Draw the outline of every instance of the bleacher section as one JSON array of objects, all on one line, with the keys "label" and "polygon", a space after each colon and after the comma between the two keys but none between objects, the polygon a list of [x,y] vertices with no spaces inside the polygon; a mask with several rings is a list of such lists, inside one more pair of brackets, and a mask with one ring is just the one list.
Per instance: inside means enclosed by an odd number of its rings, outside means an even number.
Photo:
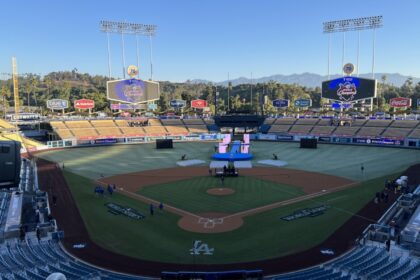
[{"label": "bleacher section", "polygon": [[388,127],[392,122],[392,120],[369,120],[363,125],[366,127]]},{"label": "bleacher section", "polygon": [[361,127],[357,134],[358,137],[380,137],[380,136],[384,130],[384,128],[382,127]]},{"label": "bleacher section", "polygon": [[14,241],[4,244],[0,254],[0,279],[19,280],[25,279],[26,280],[44,280],[51,274],[55,272],[59,272],[65,275],[67,279],[79,279],[114,280],[118,279],[125,280],[146,280],[151,278],[138,276],[133,276],[111,272],[87,265],[72,258],[63,251],[57,242],[50,240],[40,241],[40,242],[29,239],[25,242],[20,242]]},{"label": "bleacher section", "polygon": [[384,279],[390,280],[405,279],[420,279],[420,260],[416,258],[403,258],[390,255],[385,249],[371,246],[361,246],[354,249],[342,257],[331,262],[317,267],[301,271],[268,278],[272,280],[298,280],[315,279],[319,280],[330,279],[373,279],[377,280]]},{"label": "bleacher section", "polygon": [[382,134],[383,137],[390,138],[403,139],[407,137],[412,130],[411,128],[400,128],[390,127],[386,129]]},{"label": "bleacher section", "polygon": [[335,126],[314,126],[311,132],[311,134],[316,136],[320,135],[324,136],[325,135],[331,135],[332,133],[336,128]]},{"label": "bleacher section", "polygon": [[413,128],[418,127],[419,123],[419,121],[413,120],[396,120],[389,126],[393,127],[408,128]]},{"label": "bleacher section", "polygon": [[412,138],[420,139],[420,129],[417,129],[413,130],[411,134],[407,137]]},{"label": "bleacher section", "polygon": [[297,125],[316,125],[319,121],[319,119],[315,118],[306,118],[304,119],[297,119],[296,123],[294,124]]},{"label": "bleacher section", "polygon": [[290,134],[309,134],[313,126],[309,125],[294,125],[289,131]]},{"label": "bleacher section", "polygon": [[292,125],[272,125],[269,131],[267,132],[270,133],[282,133],[287,134],[291,126]]},{"label": "bleacher section", "polygon": [[0,119],[0,130],[3,129],[16,129],[16,127],[9,123],[4,120]]}]

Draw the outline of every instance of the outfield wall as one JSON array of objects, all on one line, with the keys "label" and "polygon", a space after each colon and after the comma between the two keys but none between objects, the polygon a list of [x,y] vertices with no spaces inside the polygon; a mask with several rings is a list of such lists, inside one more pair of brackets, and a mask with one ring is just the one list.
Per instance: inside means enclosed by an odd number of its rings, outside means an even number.
[{"label": "outfield wall", "polygon": [[[256,141],[290,142],[298,142],[303,138],[314,138],[318,140],[318,143],[329,144],[354,145],[365,146],[392,147],[418,149],[420,148],[420,139],[412,139],[408,138],[403,140],[398,140],[389,138],[367,137],[348,137],[326,136],[300,135],[289,135],[267,134],[258,133],[256,134],[250,134],[250,139]],[[175,141],[216,141],[223,138],[223,134],[217,133],[211,133],[207,134],[172,135],[152,136],[131,137],[119,138],[100,138],[93,140],[68,140],[48,141],[48,148],[62,148],[76,146],[109,145],[118,144],[124,144],[147,143],[153,142],[159,139],[171,139]]]}]

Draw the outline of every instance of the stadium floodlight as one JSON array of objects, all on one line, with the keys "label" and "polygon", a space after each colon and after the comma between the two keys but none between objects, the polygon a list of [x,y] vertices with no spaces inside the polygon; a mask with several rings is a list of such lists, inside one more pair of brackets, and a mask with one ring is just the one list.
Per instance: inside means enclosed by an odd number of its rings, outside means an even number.
[{"label": "stadium floodlight", "polygon": [[383,16],[381,15],[379,16],[365,17],[359,18],[340,20],[325,22],[323,24],[323,33],[330,33],[341,32],[354,31],[379,28],[383,26]]},{"label": "stadium floodlight", "polygon": [[373,29],[373,38],[372,71],[372,77],[374,77],[375,55],[375,37],[376,39],[375,30],[382,27],[383,27],[383,15],[366,17],[348,19],[323,22],[323,33],[329,35],[328,38],[328,79],[330,75],[330,37],[331,33],[335,33],[342,32],[343,34],[342,64],[344,65],[345,49],[345,33],[349,31],[358,31],[358,38],[357,57],[356,70],[358,76],[359,74],[359,60],[360,38],[360,31],[364,30]]},{"label": "stadium floodlight", "polygon": [[107,33],[108,47],[108,59],[109,73],[109,77],[111,77],[111,55],[109,39],[109,34],[114,33],[121,35],[122,50],[123,74],[125,78],[125,55],[124,38],[124,34],[132,35],[136,35],[136,42],[137,66],[139,69],[139,45],[138,36],[148,36],[150,43],[150,67],[151,79],[153,79],[153,75],[152,42],[152,38],[156,33],[157,26],[150,24],[131,23],[125,22],[119,22],[104,20],[100,20],[100,31]]}]

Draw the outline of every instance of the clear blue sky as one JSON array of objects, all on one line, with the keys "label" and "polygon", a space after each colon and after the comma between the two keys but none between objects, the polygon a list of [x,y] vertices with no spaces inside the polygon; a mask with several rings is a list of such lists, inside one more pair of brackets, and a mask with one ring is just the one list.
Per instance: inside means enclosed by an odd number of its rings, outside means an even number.
[{"label": "clear blue sky", "polygon": [[[326,75],[327,69],[327,35],[322,34],[322,21],[379,15],[384,15],[384,27],[377,31],[377,41],[376,72],[398,73],[420,77],[420,0],[354,0],[350,1],[316,0],[194,0],[115,1],[105,0],[46,0],[4,1],[1,6],[0,27],[0,72],[11,72],[11,56],[17,56],[19,73],[31,72],[43,74],[53,71],[77,69],[81,72],[106,75],[108,71],[107,60],[106,35],[99,31],[99,23],[101,19],[151,24],[155,24],[159,27],[153,41],[154,75],[155,80],[184,81],[188,79],[226,80],[229,71],[231,79],[241,76],[250,77],[252,71],[254,77],[309,72]],[[366,73],[371,71],[372,31],[364,31],[361,36],[360,73]],[[122,76],[121,43],[119,35],[111,35],[111,46],[113,77]],[[339,73],[341,68],[342,34],[333,34],[332,39],[332,51],[331,72]],[[149,46],[147,38],[141,38],[141,77],[149,78]],[[357,32],[347,33],[346,42],[346,61],[356,63]],[[126,37],[126,64],[136,64],[135,37]]]}]

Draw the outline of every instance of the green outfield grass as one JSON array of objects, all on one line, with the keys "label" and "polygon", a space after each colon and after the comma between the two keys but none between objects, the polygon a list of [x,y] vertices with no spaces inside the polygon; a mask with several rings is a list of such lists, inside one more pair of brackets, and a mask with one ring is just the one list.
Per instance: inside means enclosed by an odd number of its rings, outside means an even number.
[{"label": "green outfield grass", "polygon": [[246,177],[242,176],[233,178],[229,177],[225,178],[224,187],[233,189],[236,193],[226,196],[215,196],[206,193],[207,189],[222,187],[220,179],[215,177],[201,177],[145,187],[137,193],[193,213],[215,212],[234,213],[280,201],[287,200],[305,194],[301,188],[280,184],[251,177]]},{"label": "green outfield grass", "polygon": [[[262,142],[251,142],[251,150],[254,155],[253,164],[257,166],[259,160],[272,158],[273,152],[281,159],[289,164],[285,167],[323,173],[344,177],[357,181],[370,179],[406,169],[410,165],[420,161],[420,151],[408,149],[337,145],[318,145],[318,149],[314,150],[308,149],[300,149],[298,143]],[[57,162],[65,163],[65,168],[75,173],[95,180],[103,175],[108,176],[152,169],[175,167],[183,154],[187,155],[189,159],[198,159],[206,161],[205,165],[209,164],[211,155],[214,151],[215,142],[190,142],[188,143],[174,143],[174,149],[156,150],[154,144],[120,145],[101,147],[89,147],[73,149],[54,150],[38,153],[40,157]],[[360,167],[363,162],[366,171],[361,175]]]},{"label": "green outfield grass", "polygon": [[[203,263],[210,264],[252,261],[282,256],[308,249],[320,243],[324,240],[372,198],[376,192],[382,189],[385,178],[393,177],[397,174],[362,182],[362,185],[318,198],[275,209],[252,216],[246,217],[244,225],[238,229],[227,233],[211,234],[202,234],[185,231],[178,227],[177,223],[180,217],[171,213],[158,211],[152,218],[148,216],[148,205],[116,193],[112,196],[97,197],[91,193],[95,183],[87,178],[66,171],[65,176],[92,239],[101,246],[116,252],[138,258],[164,262],[185,263]],[[320,205],[325,203],[332,207],[321,216],[310,218],[305,218],[290,222],[283,221],[279,218],[300,209]],[[134,208],[147,216],[145,220],[138,221],[108,213],[104,204],[109,201]],[[201,240],[216,250],[213,256],[197,256],[193,259],[189,253],[193,240]]]}]

